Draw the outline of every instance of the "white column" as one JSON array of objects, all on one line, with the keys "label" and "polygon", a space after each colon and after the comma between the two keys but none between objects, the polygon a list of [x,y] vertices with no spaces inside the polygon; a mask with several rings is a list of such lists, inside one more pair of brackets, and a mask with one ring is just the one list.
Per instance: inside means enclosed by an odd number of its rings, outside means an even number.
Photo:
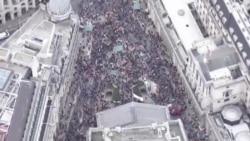
[{"label": "white column", "polygon": [[1,17],[2,23],[3,24],[5,24],[6,23],[5,14],[6,13],[2,14],[2,19]]},{"label": "white column", "polygon": [[4,9],[4,0],[0,0],[0,11],[3,11]]},{"label": "white column", "polygon": [[12,0],[8,0],[8,5],[10,6],[14,5],[12,3]]},{"label": "white column", "polygon": [[32,8],[35,8],[36,6],[36,0],[32,0]]}]

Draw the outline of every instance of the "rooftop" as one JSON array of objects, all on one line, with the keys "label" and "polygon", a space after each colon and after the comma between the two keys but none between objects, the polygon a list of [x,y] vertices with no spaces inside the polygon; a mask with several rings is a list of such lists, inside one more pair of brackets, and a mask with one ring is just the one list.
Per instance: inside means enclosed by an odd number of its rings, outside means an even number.
[{"label": "rooftop", "polygon": [[181,120],[176,120],[172,121],[169,121],[162,124],[158,124],[154,123],[146,126],[133,127],[129,128],[124,128],[118,127],[110,129],[111,128],[90,128],[89,133],[89,141],[132,141],[130,140],[137,141],[187,141],[187,137],[182,124]]},{"label": "rooftop", "polygon": [[250,46],[249,48],[250,39],[249,35],[250,31],[249,32],[250,25],[249,20],[249,16],[245,11],[243,7],[241,7],[239,3],[228,0],[216,0],[218,1],[211,2],[212,8],[213,6],[215,10],[216,11],[211,13],[220,17],[221,17],[220,20],[225,29],[230,33],[229,35],[231,36],[232,40],[237,48],[237,49],[245,63],[248,68],[250,68]]},{"label": "rooftop", "polygon": [[[250,134],[249,125],[250,121],[248,117],[244,108],[236,105],[231,105],[227,106],[219,113],[208,115],[208,123],[210,127],[210,129],[214,131],[216,138],[221,141],[249,141],[250,139]],[[233,125],[228,124],[228,120],[227,122],[224,118],[235,119],[235,118],[237,115],[238,114],[234,108],[240,108],[240,109],[243,114],[243,116],[240,116],[240,120],[236,119],[235,121],[231,121]],[[230,111],[229,108],[232,108]],[[225,115],[226,113],[226,117]]]},{"label": "rooftop", "polygon": [[191,51],[192,55],[199,64],[200,69],[206,80],[206,81],[215,80],[219,80],[223,78],[234,79],[239,78],[237,77],[243,76],[242,75],[238,67],[238,64],[240,61],[237,54],[236,49],[231,46],[224,41],[223,38],[219,37],[215,37],[213,38],[208,38],[194,43],[194,47]]},{"label": "rooftop", "polygon": [[[97,126],[100,127],[108,127],[110,128],[118,126],[124,127],[141,126],[148,125],[152,123],[161,123],[166,121],[170,119],[170,115],[167,107],[163,106],[147,104],[132,102],[121,106],[100,112],[96,114],[97,118]],[[119,112],[119,114],[116,113]]]},{"label": "rooftop", "polygon": [[186,51],[190,50],[194,41],[198,41],[204,38],[188,6],[187,2],[186,2],[183,0],[163,0],[162,2],[165,7],[168,14],[179,37]]}]

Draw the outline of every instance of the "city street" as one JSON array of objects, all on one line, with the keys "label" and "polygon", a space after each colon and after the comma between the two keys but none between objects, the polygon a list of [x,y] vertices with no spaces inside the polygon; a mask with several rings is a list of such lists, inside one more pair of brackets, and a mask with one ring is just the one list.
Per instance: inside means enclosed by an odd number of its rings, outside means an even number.
[{"label": "city street", "polygon": [[[133,97],[133,90],[134,86],[144,79],[152,81],[157,84],[157,92],[137,95],[144,97],[145,101],[154,100],[151,103],[168,106],[170,104],[180,106],[182,111],[177,115],[172,118],[182,118],[190,141],[199,141],[198,130],[199,132],[199,126],[198,122],[192,122],[198,120],[196,114],[193,109],[192,102],[188,99],[176,69],[168,57],[170,56],[166,50],[162,40],[155,30],[155,27],[144,9],[147,6],[143,2],[139,6],[128,0],[84,0],[80,5],[74,4],[74,7],[79,6],[79,15],[82,19],[84,27],[82,29],[82,37],[79,41],[82,46],[78,54],[78,59],[76,62],[74,76],[70,90],[66,98],[66,105],[60,115],[61,119],[57,131],[56,141],[86,141],[86,133],[89,127],[96,127],[96,113],[107,109],[133,101],[142,102]],[[111,93],[111,98],[108,98],[109,93]]]}]

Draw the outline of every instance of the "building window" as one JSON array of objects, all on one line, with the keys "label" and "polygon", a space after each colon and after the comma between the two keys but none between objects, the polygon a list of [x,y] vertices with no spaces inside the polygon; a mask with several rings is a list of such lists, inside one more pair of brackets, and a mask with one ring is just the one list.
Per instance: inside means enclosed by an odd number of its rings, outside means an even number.
[{"label": "building window", "polygon": [[225,98],[229,98],[232,92],[232,90],[228,90],[224,92],[223,91],[223,95]]},{"label": "building window", "polygon": [[238,39],[237,35],[233,35],[233,40],[235,41],[239,40]]},{"label": "building window", "polygon": [[219,17],[222,17],[223,16],[223,12],[221,11],[219,11]]},{"label": "building window", "polygon": [[216,10],[219,11],[220,9],[220,5],[216,4]]},{"label": "building window", "polygon": [[229,97],[229,92],[225,92],[224,97]]},{"label": "building window", "polygon": [[196,80],[198,80],[198,71],[196,71]]},{"label": "building window", "polygon": [[224,24],[227,22],[227,19],[224,17],[223,16],[222,21]]},{"label": "building window", "polygon": [[212,0],[212,3],[215,4],[217,3],[217,0]]},{"label": "building window", "polygon": [[229,29],[230,34],[233,34],[234,30],[231,26]]}]

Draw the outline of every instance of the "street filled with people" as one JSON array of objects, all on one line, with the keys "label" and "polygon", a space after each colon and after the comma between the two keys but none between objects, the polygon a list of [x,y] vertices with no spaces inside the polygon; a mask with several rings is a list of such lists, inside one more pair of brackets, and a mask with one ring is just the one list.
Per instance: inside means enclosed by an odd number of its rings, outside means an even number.
[{"label": "street filled with people", "polygon": [[[65,109],[60,115],[61,120],[58,127],[57,132],[56,141],[86,141],[88,128],[97,126],[96,119],[96,113],[120,105],[135,101],[144,102],[134,98],[132,87],[140,80],[146,79],[152,81],[157,84],[157,92],[148,94],[155,104],[169,106],[170,103],[173,107],[177,104],[177,112],[173,112],[173,116],[181,118],[184,123],[188,136],[191,141],[199,140],[198,130],[199,126],[197,122],[192,122],[196,117],[195,113],[190,112],[189,107],[192,107],[192,102],[187,96],[176,68],[172,62],[168,51],[161,38],[157,32],[155,26],[152,21],[148,18],[148,14],[146,10],[146,3],[140,1],[140,8],[136,9],[133,8],[133,1],[129,0],[94,0],[84,0],[81,5],[82,10],[79,14],[81,18],[83,27],[81,31],[83,43],[80,49],[76,63],[74,76],[71,87],[66,100],[67,104]],[[117,88],[120,99],[114,103],[114,100],[108,101],[105,97],[105,93],[110,84]]]}]

